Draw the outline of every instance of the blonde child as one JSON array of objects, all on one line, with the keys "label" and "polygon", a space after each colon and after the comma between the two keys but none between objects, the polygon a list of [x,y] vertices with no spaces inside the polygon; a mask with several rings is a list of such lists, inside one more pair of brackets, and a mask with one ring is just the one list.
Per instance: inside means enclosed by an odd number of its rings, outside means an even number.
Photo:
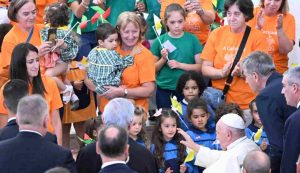
[{"label": "blonde child", "polygon": [[146,147],[146,135],[144,127],[145,127],[145,119],[144,121],[145,115],[145,111],[142,107],[136,106],[134,111],[134,115],[131,125],[130,123],[129,132],[129,137],[136,141],[139,144],[145,147]]}]

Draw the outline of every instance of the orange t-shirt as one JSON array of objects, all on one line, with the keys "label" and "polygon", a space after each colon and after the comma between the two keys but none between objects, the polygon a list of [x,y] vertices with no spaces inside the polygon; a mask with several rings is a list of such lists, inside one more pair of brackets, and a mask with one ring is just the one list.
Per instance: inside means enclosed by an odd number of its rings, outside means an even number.
[{"label": "orange t-shirt", "polygon": [[[209,34],[210,29],[210,25],[206,25],[202,20],[200,16],[194,11],[187,13],[186,20],[185,18],[184,30],[188,32],[190,32],[197,36],[203,46],[206,42]],[[166,7],[172,3],[177,3],[184,7],[184,2],[185,4],[186,0],[162,0],[161,5],[161,7],[160,16],[163,20]],[[204,10],[208,10],[213,12],[214,10],[211,0],[199,0],[201,6]]]},{"label": "orange t-shirt", "polygon": [[[222,69],[225,64],[230,61],[234,60],[236,54],[243,36],[244,32],[236,34],[230,31],[230,26],[222,26],[222,27],[215,29],[210,35],[201,55],[202,59],[213,62],[213,67],[218,69]],[[236,103],[243,109],[248,109],[248,105],[255,97],[255,95],[250,88],[245,82],[245,78],[234,77],[229,90],[226,96],[226,102],[232,102]],[[268,47],[265,41],[265,37],[261,31],[251,28],[251,31],[241,57],[240,62],[249,54],[254,51],[260,50],[261,51],[267,52]],[[223,90],[225,84],[226,78],[218,80],[212,80],[212,86],[218,89]]]},{"label": "orange t-shirt", "polygon": [[[4,76],[5,77],[10,75],[6,73],[10,70],[7,70],[11,62],[11,57],[14,47],[20,43],[25,43],[29,35],[30,34],[24,31],[19,28],[18,24],[14,24],[12,28],[5,36],[2,44],[1,51],[2,49],[0,60],[0,76]],[[40,46],[42,42],[41,43],[40,30],[44,27],[41,25],[34,25],[34,28],[32,36],[29,42],[30,43],[35,46]],[[40,65],[41,73],[43,74],[45,70],[44,65],[44,59],[43,57],[40,61]]]},{"label": "orange t-shirt", "polygon": [[43,18],[45,9],[47,6],[52,4],[56,2],[58,2],[58,0],[36,0],[36,6],[38,11],[36,12],[38,12],[37,15],[35,22],[37,24],[44,24]]},{"label": "orange t-shirt", "polygon": [[[277,72],[284,73],[288,68],[288,58],[287,54],[279,54],[278,39],[276,26],[277,22],[277,15],[273,16],[270,17],[265,15],[264,17],[265,23],[262,29],[261,30],[264,34],[266,37],[266,41],[269,45],[269,47],[268,54],[272,56],[276,67]],[[294,16],[289,13],[288,13],[284,15],[283,20],[283,29],[288,38],[292,41],[295,41],[295,21]],[[254,11],[254,18],[248,22],[250,26],[255,27],[258,15],[258,14],[261,9],[260,7],[256,7]]]},{"label": "orange t-shirt", "polygon": [[[149,50],[140,44],[137,44],[141,47],[143,47],[142,52],[134,56],[134,64],[130,66],[127,67],[123,72],[121,78],[121,85],[125,85],[128,88],[133,88],[141,86],[141,84],[148,82],[155,82],[155,58]],[[135,99],[135,104],[144,107],[147,112],[148,110],[148,98],[143,98],[141,99]],[[100,100],[100,110],[103,111],[104,107],[108,102],[107,98],[101,97]],[[116,51],[122,56],[124,56],[130,54],[130,50],[129,52],[124,51],[119,47],[117,47]]]},{"label": "orange t-shirt", "polygon": [[[43,76],[42,77],[42,81],[44,85],[46,92],[44,93],[45,97],[49,110],[48,129],[48,131],[54,133],[54,127],[52,123],[52,114],[51,114],[53,110],[56,110],[62,107],[63,106],[61,100],[59,91],[55,82],[51,77]],[[0,93],[0,114],[2,114],[7,115],[8,113],[5,107],[4,108],[4,103],[3,90],[5,85],[4,84],[1,88]],[[31,95],[32,91],[32,87],[30,84],[29,88],[29,92]]]}]

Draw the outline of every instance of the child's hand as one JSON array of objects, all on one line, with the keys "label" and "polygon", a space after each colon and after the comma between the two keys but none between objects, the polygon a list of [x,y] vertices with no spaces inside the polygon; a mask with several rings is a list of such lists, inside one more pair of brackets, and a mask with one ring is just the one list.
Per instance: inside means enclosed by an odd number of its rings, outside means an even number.
[{"label": "child's hand", "polygon": [[165,48],[164,47],[161,51],[162,58],[165,58],[163,59],[168,60],[168,50]]},{"label": "child's hand", "polygon": [[81,90],[83,85],[83,81],[75,81],[74,80],[73,85],[76,90]]},{"label": "child's hand", "polygon": [[185,164],[181,164],[180,167],[180,173],[185,173],[187,169],[186,165]]},{"label": "child's hand", "polygon": [[268,145],[267,144],[265,137],[262,141],[262,142],[260,146],[261,150],[264,151],[266,150]]},{"label": "child's hand", "polygon": [[181,63],[175,60],[169,60],[168,62],[168,66],[172,69],[179,69],[181,65]]},{"label": "child's hand", "polygon": [[140,53],[141,53],[142,50],[143,49],[138,46],[135,46],[131,52],[130,54],[132,57]]},{"label": "child's hand", "polygon": [[170,167],[166,169],[168,170],[165,171],[165,173],[172,173],[173,171]]}]

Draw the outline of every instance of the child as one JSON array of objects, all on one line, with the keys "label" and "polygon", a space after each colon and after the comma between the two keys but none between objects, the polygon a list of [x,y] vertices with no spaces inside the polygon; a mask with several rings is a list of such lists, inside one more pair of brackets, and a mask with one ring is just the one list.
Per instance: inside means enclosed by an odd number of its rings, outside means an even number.
[{"label": "child", "polygon": [[221,104],[216,110],[216,115],[215,120],[216,124],[222,116],[229,113],[234,113],[241,116],[243,119],[244,121],[243,112],[241,108],[240,108],[238,104],[234,103],[223,103],[225,104]]},{"label": "child", "polygon": [[[176,86],[178,78],[186,71],[192,71],[201,72],[201,63],[200,54],[202,50],[202,46],[196,36],[187,32],[183,32],[183,28],[185,17],[185,12],[183,8],[178,4],[170,4],[166,9],[164,17],[164,23],[166,24],[168,32],[162,35],[156,39],[151,47],[151,52],[156,56],[157,60],[155,64],[156,66],[157,77],[156,79],[157,85],[156,98],[157,108],[169,108],[171,105],[170,96],[172,95],[177,97],[178,101],[182,101],[183,97],[181,93],[176,92]],[[160,43],[161,40],[162,46]]]},{"label": "child", "polygon": [[[249,106],[253,119],[252,123],[246,128],[246,135],[248,138],[253,140],[256,144],[260,146],[261,150],[268,154],[270,149],[270,147],[268,139],[265,131],[263,130],[262,123],[259,116],[256,105],[256,103],[255,98],[254,100],[250,102]],[[261,135],[258,135],[258,137],[256,140],[255,136],[257,136],[256,134],[260,128],[262,131]]]},{"label": "child", "polygon": [[154,156],[157,160],[159,168],[159,172],[162,173],[166,172],[167,173],[184,173],[187,167],[183,164],[186,154],[186,149],[184,145],[180,144],[182,137],[181,135],[177,133],[177,127],[179,127],[179,121],[176,113],[169,109],[161,109],[156,113],[157,119],[157,123],[152,135],[152,143],[150,147],[150,150]]},{"label": "child", "polygon": [[138,106],[136,106],[134,111],[134,115],[133,119],[129,128],[129,137],[136,141],[139,144],[145,147],[146,149],[146,142],[145,144],[146,138],[146,134],[144,129],[145,123],[144,119],[145,115],[145,112],[143,108]]},{"label": "child", "polygon": [[[182,107],[182,111],[183,115],[182,116],[185,123],[185,124],[189,125],[190,123],[187,116],[187,108],[188,104],[192,99],[196,97],[200,97],[206,87],[206,86],[202,77],[201,74],[197,73],[193,71],[188,71],[181,75],[179,79],[178,80],[176,89],[178,93],[182,93],[184,95],[184,99],[180,102]],[[210,106],[207,107],[208,111],[211,115],[209,121],[213,121],[214,116],[215,118],[215,114],[214,112]],[[185,131],[189,130],[188,129],[181,120],[180,124],[180,128],[181,128]]]},{"label": "child", "polygon": [[86,121],[85,124],[85,134],[86,134],[92,139],[96,141],[97,140],[98,130],[100,127],[102,123],[101,118],[100,116],[93,118]]},{"label": "child", "polygon": [[[194,97],[189,103],[187,107],[187,115],[188,119],[191,123],[191,124],[187,133],[192,139],[194,142],[200,145],[207,147],[211,149],[222,149],[215,143],[216,139],[216,135],[215,128],[208,124],[213,122],[214,121],[208,122],[210,115],[208,112],[208,104],[203,100],[197,97]],[[194,166],[194,167],[193,171],[198,173],[199,172],[203,172],[204,168],[202,167]]]},{"label": "child", "polygon": [[96,86],[96,92],[99,94],[103,94],[106,90],[104,86],[119,86],[122,72],[126,67],[133,64],[133,58],[136,54],[140,53],[140,48],[136,47],[133,50],[130,55],[122,58],[114,49],[117,47],[118,34],[116,29],[112,27],[109,23],[100,24],[96,32],[96,37],[98,41],[98,47],[92,49],[87,58],[89,63],[88,72],[88,76],[91,80]]},{"label": "child", "polygon": [[55,76],[63,75],[66,73],[68,64],[74,59],[77,53],[78,49],[78,42],[76,37],[71,34],[67,35],[68,31],[69,17],[69,11],[67,5],[64,3],[55,3],[45,8],[45,15],[44,19],[47,26],[41,31],[42,41],[49,41],[48,38],[49,31],[52,29],[56,30],[56,38],[53,42],[52,51],[45,56],[45,61],[44,65],[46,69],[45,75],[50,76],[55,80],[60,90],[63,95],[63,101],[66,105],[71,99],[74,105],[75,101],[78,106],[79,98],[74,94],[72,85],[67,81],[66,82],[64,78],[63,81]]}]

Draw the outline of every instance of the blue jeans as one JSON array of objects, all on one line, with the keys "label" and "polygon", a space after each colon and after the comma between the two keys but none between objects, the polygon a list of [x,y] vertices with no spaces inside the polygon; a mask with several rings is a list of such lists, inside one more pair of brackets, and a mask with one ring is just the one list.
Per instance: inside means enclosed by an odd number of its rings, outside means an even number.
[{"label": "blue jeans", "polygon": [[180,102],[183,98],[183,95],[182,94],[177,92],[176,90],[172,90],[162,89],[158,87],[157,86],[156,97],[156,102],[158,110],[160,108],[171,108],[171,103],[170,96],[173,95],[171,96],[176,96],[178,101]]},{"label": "blue jeans", "polygon": [[80,36],[80,43],[78,52],[75,59],[77,61],[82,61],[80,60],[84,57],[83,56],[87,57],[89,53],[93,48],[97,46],[97,42],[96,38],[95,31],[90,32],[82,33]]}]

